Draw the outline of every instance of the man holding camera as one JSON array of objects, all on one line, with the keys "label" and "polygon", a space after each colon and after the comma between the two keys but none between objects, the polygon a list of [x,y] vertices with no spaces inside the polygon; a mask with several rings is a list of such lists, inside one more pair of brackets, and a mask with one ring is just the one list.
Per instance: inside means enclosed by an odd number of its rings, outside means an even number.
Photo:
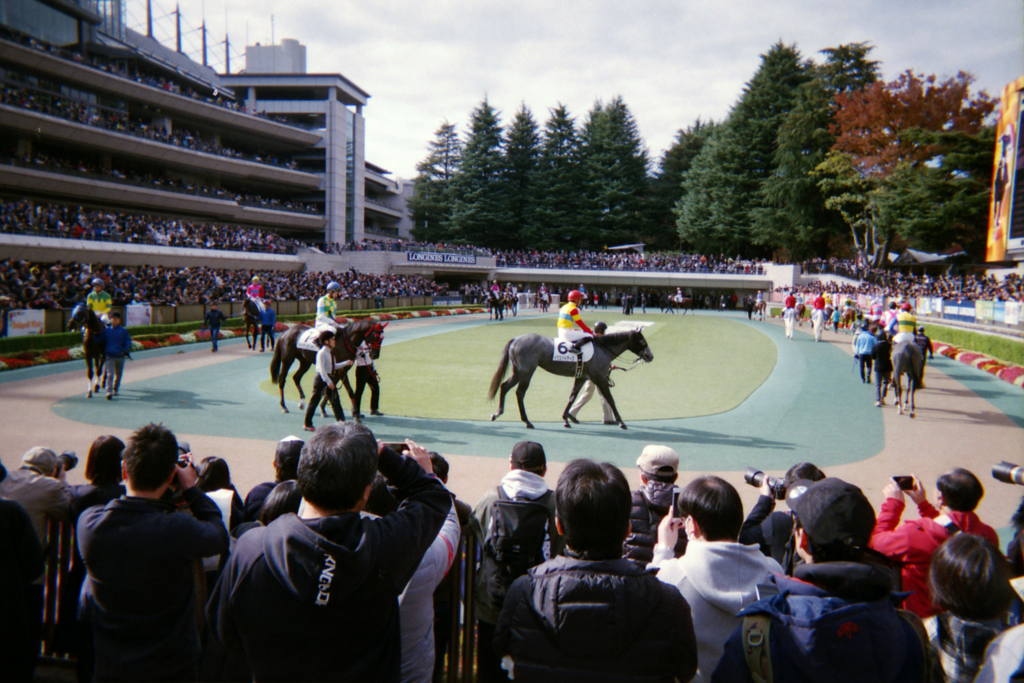
[{"label": "man holding camera", "polygon": [[[241,536],[211,595],[207,610],[210,634],[230,654],[248,663],[254,681],[399,681],[401,652],[398,598],[441,528],[453,503],[451,495],[433,474],[429,453],[408,439],[411,457],[404,457],[385,447],[362,424],[346,422],[323,425],[303,447],[296,476],[303,500],[298,514],[282,515],[267,526],[254,528]],[[397,511],[378,519],[361,516],[378,470],[402,502]]]},{"label": "man holding camera", "polygon": [[[150,424],[135,431],[121,456],[127,494],[123,497],[82,512],[77,525],[78,543],[88,572],[81,597],[79,618],[93,621],[97,680],[197,681],[201,645],[196,628],[195,559],[227,553],[229,538],[218,506],[196,487],[197,474],[189,461],[179,462],[178,443],[173,433],[162,425]],[[177,513],[177,500],[192,514]]]},{"label": "man holding camera", "polygon": [[780,564],[787,575],[792,575],[794,567],[802,562],[793,545],[793,512],[774,511],[776,501],[785,499],[789,487],[799,480],[819,481],[825,478],[825,474],[813,464],[804,462],[792,466],[781,481],[751,467],[746,470],[744,477],[747,483],[760,488],[760,496],[742,526],[739,535],[739,542],[746,545],[757,544],[764,555],[770,557]]}]

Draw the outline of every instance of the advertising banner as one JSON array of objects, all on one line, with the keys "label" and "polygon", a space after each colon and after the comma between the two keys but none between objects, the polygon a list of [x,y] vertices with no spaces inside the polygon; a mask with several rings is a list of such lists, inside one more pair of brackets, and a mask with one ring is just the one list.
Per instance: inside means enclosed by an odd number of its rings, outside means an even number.
[{"label": "advertising banner", "polygon": [[33,334],[42,334],[44,329],[45,311],[41,310],[13,310],[8,312],[7,319],[7,323],[8,337],[25,336]]},{"label": "advertising banner", "polygon": [[986,248],[986,260],[990,262],[1005,260],[1007,248],[1019,247],[1024,239],[1024,207],[1015,205],[1014,197],[1020,194],[1016,189],[1016,181],[1024,179],[1017,176],[1024,163],[1020,130],[1022,120],[1021,100],[1024,89],[1024,76],[1006,86],[1003,93],[999,120],[996,126],[996,141],[993,171],[993,185],[989,211],[989,224]]},{"label": "advertising banner", "polygon": [[988,300],[980,300],[975,302],[975,316],[977,320],[982,321],[991,322],[993,319],[993,315],[994,311],[993,302]]},{"label": "advertising banner", "polygon": [[1005,302],[997,301],[993,303],[993,321],[997,323],[1003,323],[1005,320]]},{"label": "advertising banner", "polygon": [[1005,308],[1005,317],[1004,321],[1006,325],[1018,326],[1021,322],[1021,310],[1022,306],[1021,302],[1015,301],[1007,301],[1004,306]]},{"label": "advertising banner", "polygon": [[943,299],[939,297],[931,298],[931,309],[934,314],[941,315],[943,314],[943,307],[944,303]]},{"label": "advertising banner", "polygon": [[967,322],[975,322],[976,318],[975,311],[975,302],[966,300],[952,300],[944,302],[945,308],[942,317]]},{"label": "advertising banner", "polygon": [[134,304],[126,306],[125,311],[125,319],[124,323],[126,327],[133,327],[152,324],[151,321],[152,317],[151,306],[144,304]]},{"label": "advertising banner", "polygon": [[475,265],[478,259],[475,255],[429,252],[406,252],[408,261],[413,262],[421,262],[451,264]]}]

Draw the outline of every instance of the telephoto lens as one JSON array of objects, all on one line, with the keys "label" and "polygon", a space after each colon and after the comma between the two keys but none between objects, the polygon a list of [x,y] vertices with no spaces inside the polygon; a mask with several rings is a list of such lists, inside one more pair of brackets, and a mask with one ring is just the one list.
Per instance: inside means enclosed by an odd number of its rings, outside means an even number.
[{"label": "telephoto lens", "polygon": [[764,472],[759,470],[755,467],[747,467],[744,472],[744,480],[747,484],[756,488],[760,488],[764,480],[765,474]]},{"label": "telephoto lens", "polygon": [[992,476],[999,481],[1010,484],[1024,485],[1024,468],[1015,464],[1004,461],[993,466],[992,471]]},{"label": "telephoto lens", "polygon": [[78,458],[76,452],[71,450],[66,450],[59,455],[58,458],[62,465],[64,471],[69,471],[75,468],[78,463]]}]

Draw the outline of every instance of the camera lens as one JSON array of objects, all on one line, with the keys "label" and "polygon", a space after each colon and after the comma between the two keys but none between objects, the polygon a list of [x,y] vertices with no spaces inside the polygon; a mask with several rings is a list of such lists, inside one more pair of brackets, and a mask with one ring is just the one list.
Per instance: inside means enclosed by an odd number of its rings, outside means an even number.
[{"label": "camera lens", "polygon": [[1024,468],[1009,462],[1003,461],[993,466],[992,475],[995,479],[1004,483],[1012,483],[1020,485],[1024,485]]},{"label": "camera lens", "polygon": [[764,472],[759,470],[755,467],[747,467],[744,472],[744,480],[747,484],[760,489],[766,475]]}]

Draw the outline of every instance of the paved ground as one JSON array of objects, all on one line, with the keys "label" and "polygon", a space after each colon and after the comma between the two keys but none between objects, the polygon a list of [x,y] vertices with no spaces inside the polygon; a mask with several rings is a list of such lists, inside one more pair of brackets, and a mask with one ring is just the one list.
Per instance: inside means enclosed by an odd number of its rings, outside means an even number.
[{"label": "paved ground", "polygon": [[[506,456],[515,440],[530,439],[543,443],[552,461],[548,478],[553,482],[565,461],[581,456],[616,462],[636,486],[635,458],[645,443],[667,443],[683,455],[682,470],[717,473],[737,485],[748,508],[756,498],[756,490],[743,484],[741,471],[750,464],[778,475],[795,461],[811,460],[830,473],[860,485],[877,506],[888,475],[914,473],[928,483],[953,466],[966,466],[980,476],[987,492],[979,514],[996,528],[1007,526],[1024,490],[991,479],[991,465],[1003,459],[1024,464],[1024,391],[944,357],[928,366],[927,389],[919,392],[917,419],[899,417],[891,405],[881,409],[873,407],[873,390],[853,374],[849,335],[828,333],[821,344],[814,343],[808,325],[799,330],[795,341],[784,340],[779,322],[748,322],[744,316],[734,316],[737,323],[759,328],[778,348],[778,364],[769,379],[738,408],[722,414],[690,419],[631,421],[629,431],[592,423],[567,431],[558,423],[537,423],[538,429],[529,432],[516,420],[458,422],[389,417],[367,419],[366,424],[387,441],[412,436],[449,457],[452,467],[451,489],[471,504],[508,469]],[[95,436],[108,432],[124,438],[145,420],[164,421],[201,456],[220,455],[228,460],[239,491],[271,478],[274,441],[288,433],[300,434],[301,418],[295,413],[284,417],[257,384],[265,377],[269,356],[250,353],[241,342],[227,342],[213,355],[205,345],[148,351],[128,365],[122,396],[110,403],[100,398],[84,399],[85,377],[81,362],[2,373],[0,377],[0,458],[8,468],[16,466],[21,453],[35,445],[75,449],[83,458]],[[387,336],[395,341],[488,323],[482,315],[461,318],[424,319],[391,324]],[[68,477],[73,484],[83,482],[81,466]],[[385,385],[382,409],[386,410],[388,392],[397,388]],[[440,366],[439,397],[447,389]],[[643,381],[658,381],[653,371]]]}]

